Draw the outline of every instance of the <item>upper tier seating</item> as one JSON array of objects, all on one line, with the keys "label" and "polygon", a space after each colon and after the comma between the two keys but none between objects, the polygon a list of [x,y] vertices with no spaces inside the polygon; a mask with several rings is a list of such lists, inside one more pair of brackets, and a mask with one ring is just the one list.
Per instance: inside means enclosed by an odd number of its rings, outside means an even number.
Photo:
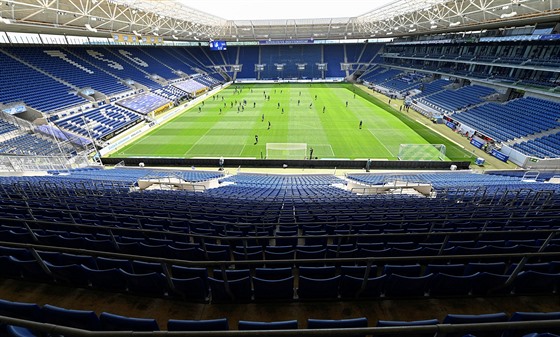
[{"label": "upper tier seating", "polygon": [[27,47],[23,48],[8,48],[9,52],[15,55],[19,58],[45,71],[53,76],[60,78],[81,89],[87,88],[91,88],[106,95],[111,95],[131,89],[123,84],[119,83],[119,79],[107,73],[79,58],[71,53],[71,49],[67,50],[59,48],[31,48]]},{"label": "upper tier seating", "polygon": [[3,67],[3,71],[0,74],[0,102],[5,104],[23,101],[23,103],[33,108],[43,112],[48,113],[60,110],[88,102],[85,99],[71,92],[73,89],[38,71],[29,67],[4,53],[0,53],[0,63]]},{"label": "upper tier seating", "polygon": [[[73,54],[103,70],[116,76],[120,79],[129,81],[138,83],[152,89],[156,89],[162,86],[148,77],[156,72],[151,70],[150,65],[141,58],[134,57],[127,47],[106,48],[89,46],[90,47],[75,47],[70,50]],[[148,56],[144,54],[143,58],[149,60]]]}]

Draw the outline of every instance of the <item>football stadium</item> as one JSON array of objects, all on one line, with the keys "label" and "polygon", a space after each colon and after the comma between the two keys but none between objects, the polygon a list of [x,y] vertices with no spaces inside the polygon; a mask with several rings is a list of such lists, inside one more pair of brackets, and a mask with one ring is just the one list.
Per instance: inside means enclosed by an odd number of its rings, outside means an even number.
[{"label": "football stadium", "polygon": [[540,337],[560,335],[560,0],[255,1],[137,0],[0,0],[0,336],[42,337],[197,336],[219,337],[282,336]]}]

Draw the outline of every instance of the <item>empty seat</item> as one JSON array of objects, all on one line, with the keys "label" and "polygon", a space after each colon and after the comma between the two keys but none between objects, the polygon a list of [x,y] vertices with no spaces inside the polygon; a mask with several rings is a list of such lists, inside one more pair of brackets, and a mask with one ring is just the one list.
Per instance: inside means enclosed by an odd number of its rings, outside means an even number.
[{"label": "empty seat", "polygon": [[213,272],[213,276],[215,279],[224,280],[224,272],[227,277],[228,280],[238,280],[238,279],[250,277],[250,270],[248,269],[239,269],[231,270],[227,269],[223,271],[221,270],[214,270]]},{"label": "empty seat", "polygon": [[[551,320],[560,320],[560,312],[514,312],[509,321],[512,322],[530,321]],[[549,333],[560,334],[560,328],[533,328],[529,329],[509,330],[504,332],[503,337],[516,337],[523,336],[529,333],[542,333],[547,332]]]},{"label": "empty seat", "polygon": [[284,268],[255,268],[255,272],[254,275],[256,278],[272,280],[285,279],[292,276],[292,268],[288,267]]},{"label": "empty seat", "polygon": [[356,277],[348,275],[344,275],[341,279],[340,288],[340,294],[342,298],[365,298],[380,297],[383,291],[387,277],[387,275],[383,275],[376,277],[368,278],[364,284],[364,277]]},{"label": "empty seat", "polygon": [[[363,328],[368,327],[368,322],[366,317],[359,317],[361,318],[342,319],[338,320],[318,319],[313,319],[309,318],[307,321],[307,329],[321,329],[344,328]],[[357,335],[352,335],[353,337],[364,336],[366,334],[359,334]]]},{"label": "empty seat", "polygon": [[336,276],[336,267],[332,266],[327,266],[325,267],[299,267],[299,273],[300,277],[312,278],[317,279],[322,279],[331,278]]},{"label": "empty seat", "polygon": [[430,286],[430,296],[466,296],[470,293],[472,288],[472,284],[477,280],[478,274],[462,276],[443,274],[445,273],[439,273],[435,275],[435,276]]},{"label": "empty seat", "polygon": [[464,275],[465,264],[442,264],[444,265],[438,264],[428,264],[425,269],[424,274],[428,274],[432,273],[436,274],[439,273],[443,273],[449,275],[454,275],[458,276],[460,275]]},{"label": "empty seat", "polygon": [[62,266],[50,264],[50,263],[45,261],[45,264],[52,274],[52,275],[57,283],[66,284],[75,286],[80,287],[85,287],[89,285],[89,281],[85,270],[83,266],[74,264],[68,265],[62,265]]},{"label": "empty seat", "polygon": [[122,316],[105,312],[102,312],[99,317],[101,328],[101,330],[106,331],[159,331],[159,327],[156,320],[151,318],[137,318]]},{"label": "empty seat", "polygon": [[126,291],[126,278],[123,271],[119,269],[97,270],[82,266],[85,272],[92,287],[102,289],[106,289],[120,291]]},{"label": "empty seat", "polygon": [[[0,315],[10,317],[39,322],[41,321],[41,308],[37,304],[31,303],[14,302],[0,299]],[[31,330],[23,327],[8,325],[6,328],[12,336],[40,336],[39,332],[35,333]],[[1,326],[0,329],[1,332]]]},{"label": "empty seat", "polygon": [[227,318],[218,318],[220,319],[197,320],[183,320],[169,319],[167,325],[168,331],[225,331],[229,330],[229,324]]},{"label": "empty seat", "polygon": [[198,277],[191,278],[184,279],[180,278],[170,278],[173,285],[173,292],[174,294],[183,298],[186,300],[202,301],[206,301],[209,296],[209,290],[207,281],[205,282],[202,278]]},{"label": "empty seat", "polygon": [[334,299],[338,297],[338,291],[340,276],[341,275],[330,278],[322,279],[314,279],[301,276],[299,278],[299,285],[297,291],[298,297],[301,299]]},{"label": "empty seat", "polygon": [[505,262],[480,263],[479,263],[470,262],[466,264],[464,274],[469,275],[474,274],[478,272],[485,272],[495,274],[504,274],[506,266]]},{"label": "empty seat", "polygon": [[101,328],[99,319],[94,311],[84,310],[79,310],[67,309],[47,304],[45,304],[41,310],[42,318],[45,323],[48,323],[93,331],[97,331]]},{"label": "empty seat", "polygon": [[96,259],[97,269],[101,270],[119,268],[127,272],[132,273],[133,271],[132,263],[128,260],[122,259],[118,259],[102,257],[97,257]]},{"label": "empty seat", "polygon": [[289,277],[284,279],[274,280],[261,279],[256,277],[253,278],[254,294],[255,300],[273,300],[277,299],[286,300],[292,300],[294,295],[294,276]]},{"label": "empty seat", "polygon": [[560,274],[545,273],[534,271],[521,271],[513,281],[513,291],[517,294],[527,294],[546,293],[550,293],[554,292],[560,279]]},{"label": "empty seat", "polygon": [[[472,324],[481,323],[500,322],[504,322],[508,320],[508,317],[506,313],[500,312],[502,313],[495,313],[474,315],[454,314],[448,314],[444,319],[442,323],[445,324]],[[500,337],[503,331],[477,331],[472,333],[478,337]],[[450,333],[445,336],[449,337],[460,337],[465,335],[464,331],[463,333]]]},{"label": "empty seat", "polygon": [[298,320],[280,321],[268,322],[248,321],[240,320],[238,323],[238,330],[281,330],[294,329],[298,329]]},{"label": "empty seat", "polygon": [[390,274],[385,284],[385,296],[390,297],[420,297],[425,296],[429,288],[431,282],[434,276],[433,274],[429,274],[424,276],[418,277],[414,277],[404,276],[396,274]]},{"label": "empty seat", "polygon": [[[245,277],[240,279],[227,281],[227,288],[226,287],[226,281],[213,278],[208,278],[211,291],[211,299],[213,302],[230,301],[247,301],[251,299],[252,295],[250,277]],[[230,292],[228,293],[227,289],[228,287]]]},{"label": "empty seat", "polygon": [[[378,320],[376,327],[388,327],[409,326],[417,326],[436,325],[440,322],[436,319],[427,319],[429,320],[407,321],[398,321]],[[403,336],[403,337],[407,336],[412,337],[433,337],[435,332],[437,328],[434,328],[434,332],[428,333],[404,333],[402,332],[397,335],[399,336]]]},{"label": "empty seat", "polygon": [[168,291],[168,284],[164,275],[165,274],[153,272],[142,274],[128,273],[121,270],[121,273],[125,276],[127,288],[129,292],[141,295],[145,295],[162,296],[166,295]]},{"label": "empty seat", "polygon": [[413,277],[420,276],[422,267],[418,264],[410,265],[391,265],[389,264],[384,266],[384,271],[383,269],[384,274],[388,275],[395,274],[403,276],[409,276]]}]

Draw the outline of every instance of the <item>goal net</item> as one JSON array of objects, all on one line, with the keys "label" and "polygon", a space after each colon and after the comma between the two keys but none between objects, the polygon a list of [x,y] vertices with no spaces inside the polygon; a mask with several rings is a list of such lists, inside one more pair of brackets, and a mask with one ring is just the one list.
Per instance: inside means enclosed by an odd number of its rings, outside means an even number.
[{"label": "goal net", "polygon": [[299,160],[306,159],[308,154],[307,151],[307,143],[266,143],[266,159],[290,159]]},{"label": "goal net", "polygon": [[439,161],[447,160],[446,153],[446,149],[445,145],[441,144],[400,144],[398,156],[398,160],[423,161]]}]

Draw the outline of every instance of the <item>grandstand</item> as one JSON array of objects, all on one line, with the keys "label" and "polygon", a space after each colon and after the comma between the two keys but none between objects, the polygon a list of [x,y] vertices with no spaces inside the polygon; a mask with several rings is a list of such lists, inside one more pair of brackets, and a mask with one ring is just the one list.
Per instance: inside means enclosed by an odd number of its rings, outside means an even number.
[{"label": "grandstand", "polygon": [[[189,7],[176,0],[156,3],[152,0],[99,0],[86,4],[70,0],[39,4],[27,0],[3,2],[0,20],[0,270],[0,336],[184,335],[189,336],[471,336],[528,337],[560,336],[560,240],[557,235],[560,218],[560,79],[559,75],[560,7],[556,0],[430,1],[397,0],[349,18],[229,20]],[[437,161],[390,160],[403,145],[416,149],[444,145],[448,152]],[[300,144],[305,159],[271,159],[260,151],[271,143]],[[135,155],[119,157],[132,145],[139,149]],[[233,147],[242,155],[220,156]],[[202,144],[203,151],[191,151],[193,144]],[[224,47],[211,51],[210,42]]]}]

